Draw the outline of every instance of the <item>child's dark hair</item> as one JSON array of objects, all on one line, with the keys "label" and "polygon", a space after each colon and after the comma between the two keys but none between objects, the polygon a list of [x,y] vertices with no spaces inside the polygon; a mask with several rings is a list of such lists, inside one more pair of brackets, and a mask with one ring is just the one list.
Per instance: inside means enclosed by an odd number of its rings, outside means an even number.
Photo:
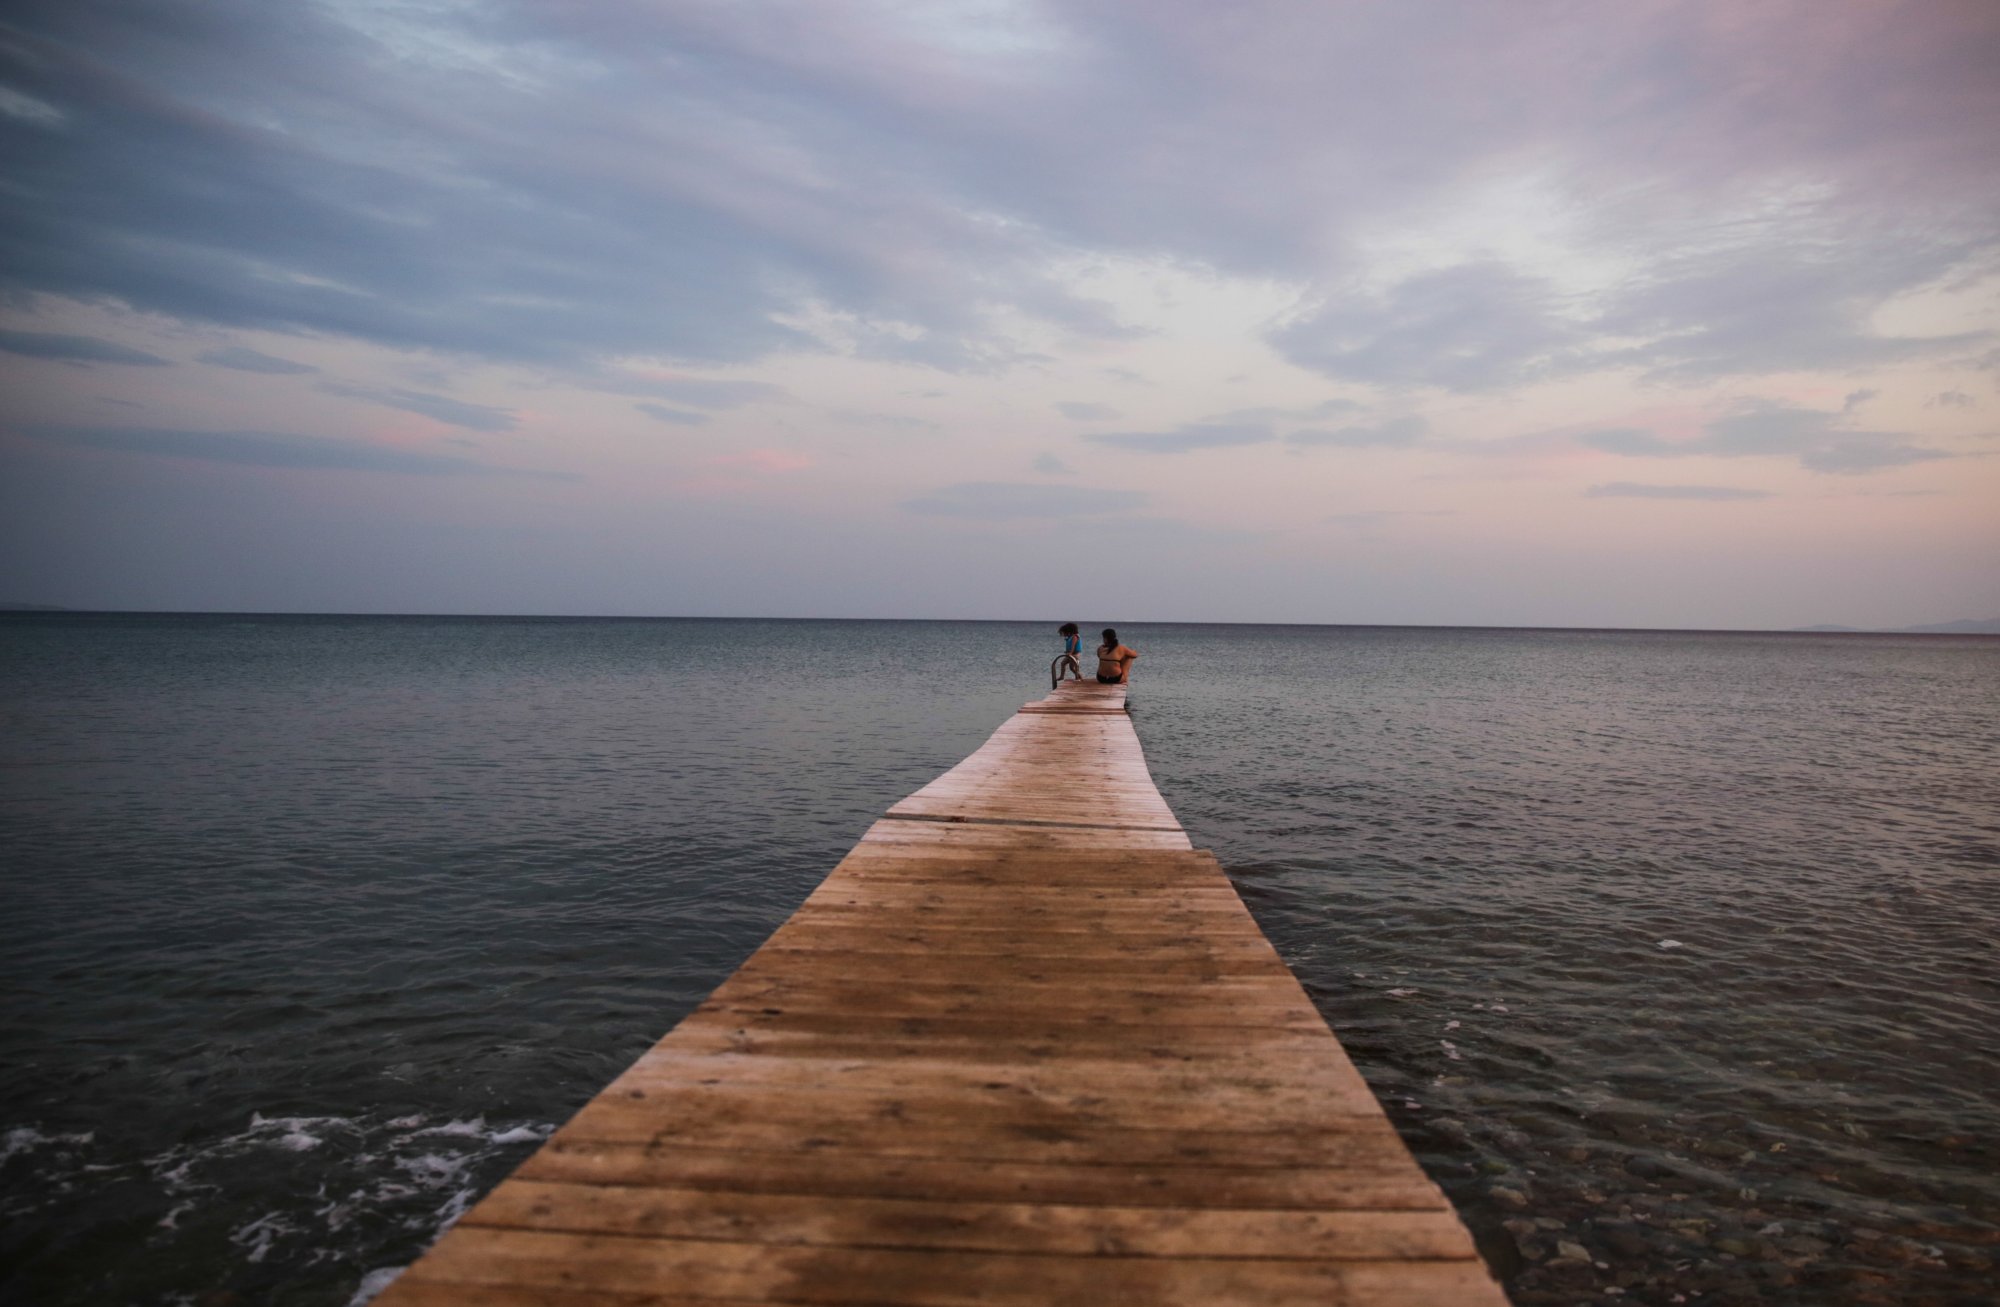
[{"label": "child's dark hair", "polygon": [[1075,622],[1066,622],[1059,627],[1059,634],[1068,635],[1075,635],[1079,633],[1079,628]]}]

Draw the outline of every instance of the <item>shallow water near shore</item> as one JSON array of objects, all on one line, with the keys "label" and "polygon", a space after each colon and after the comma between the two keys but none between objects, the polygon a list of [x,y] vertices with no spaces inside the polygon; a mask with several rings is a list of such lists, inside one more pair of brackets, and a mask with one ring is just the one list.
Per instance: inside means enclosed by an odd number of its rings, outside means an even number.
[{"label": "shallow water near shore", "polygon": [[[1045,683],[1057,617],[1046,624],[36,615],[0,617],[0,825],[9,909],[0,926],[0,1297],[14,1303],[347,1303],[364,1299],[737,965],[803,898],[880,810],[958,760]],[[1135,720],[1159,786],[1199,845],[1213,849],[1520,1303],[1986,1303],[2000,1234],[2000,788],[2000,639],[1136,625]]]}]

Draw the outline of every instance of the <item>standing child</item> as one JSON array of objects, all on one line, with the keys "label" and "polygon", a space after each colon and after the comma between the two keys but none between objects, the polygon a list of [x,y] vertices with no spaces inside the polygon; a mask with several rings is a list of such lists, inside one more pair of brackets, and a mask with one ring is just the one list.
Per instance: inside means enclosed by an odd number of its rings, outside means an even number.
[{"label": "standing child", "polygon": [[1062,652],[1051,666],[1052,689],[1058,685],[1065,671],[1075,679],[1081,679],[1080,662],[1081,643],[1079,626],[1071,621],[1062,625],[1058,630],[1064,641]]}]

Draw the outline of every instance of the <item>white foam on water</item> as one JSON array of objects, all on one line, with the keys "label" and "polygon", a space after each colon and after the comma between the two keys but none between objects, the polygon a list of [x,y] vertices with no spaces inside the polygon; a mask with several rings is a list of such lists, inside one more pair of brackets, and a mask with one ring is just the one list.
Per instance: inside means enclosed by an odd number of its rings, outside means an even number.
[{"label": "white foam on water", "polygon": [[412,1157],[395,1159],[395,1165],[406,1173],[423,1188],[437,1188],[457,1178],[473,1158],[466,1155],[449,1156],[436,1153],[425,1153]]},{"label": "white foam on water", "polygon": [[387,1288],[407,1267],[398,1266],[379,1268],[369,1271],[363,1275],[346,1307],[363,1307]]},{"label": "white foam on water", "polygon": [[247,1249],[246,1259],[253,1263],[261,1263],[277,1241],[287,1235],[299,1233],[298,1229],[274,1214],[266,1214],[231,1232],[230,1243]]},{"label": "white foam on water", "polygon": [[497,1145],[505,1145],[530,1142],[546,1138],[549,1132],[545,1127],[521,1126],[488,1135],[488,1142]]},{"label": "white foam on water", "polygon": [[1670,939],[1663,939],[1657,942],[1657,947],[1664,950],[1676,949],[1686,947],[1681,941]]},{"label": "white foam on water", "polygon": [[436,1232],[440,1235],[456,1223],[471,1206],[475,1196],[475,1190],[469,1186],[456,1191],[451,1197],[439,1210],[440,1223]]},{"label": "white foam on water", "polygon": [[143,1164],[153,1169],[153,1178],[170,1194],[177,1194],[195,1188],[210,1188],[214,1186],[202,1185],[192,1179],[189,1173],[199,1159],[199,1154],[191,1151],[170,1168],[165,1164],[179,1155],[181,1150],[176,1149],[148,1160]]},{"label": "white foam on water", "polygon": [[95,1186],[95,1176],[116,1169],[86,1160],[95,1141],[95,1132],[46,1132],[37,1125],[10,1127],[0,1134],[0,1166],[9,1166],[8,1182],[0,1187],[0,1220],[13,1222],[76,1193],[80,1187]]},{"label": "white foam on water", "polygon": [[245,1139],[275,1130],[287,1140],[297,1137],[314,1137],[314,1147],[318,1141],[311,1131],[333,1128],[358,1128],[356,1119],[338,1116],[292,1117],[266,1117],[253,1110],[249,1130],[234,1138]]},{"label": "white foam on water", "polygon": [[50,1145],[84,1146],[93,1142],[95,1132],[44,1134],[34,1126],[13,1127],[0,1136],[0,1165],[16,1156]]},{"label": "white foam on water", "polygon": [[483,1116],[468,1121],[454,1120],[440,1125],[424,1127],[417,1130],[417,1134],[468,1137],[485,1137],[488,1133]]},{"label": "white foam on water", "polygon": [[[488,1127],[482,1116],[469,1121],[455,1120],[440,1125],[420,1127],[414,1130],[416,1135],[473,1138],[482,1139],[489,1144],[504,1145],[531,1142],[545,1138],[553,1131],[549,1126],[529,1125],[495,1128]],[[418,1118],[401,1118],[395,1125]]]},{"label": "white foam on water", "polygon": [[493,1163],[553,1134],[553,1123],[405,1116],[274,1115],[252,1112],[243,1128],[175,1144],[155,1154],[107,1164],[93,1133],[58,1134],[33,1124],[0,1131],[0,1162],[9,1163],[9,1195],[0,1201],[0,1219],[12,1220],[86,1186],[131,1182],[152,1190],[157,1202],[153,1239],[160,1246],[213,1237],[221,1228],[241,1263],[299,1273],[307,1266],[347,1267],[362,1277],[353,1302],[365,1304],[397,1276],[400,1266],[363,1269],[440,1234],[468,1212],[492,1175]]}]

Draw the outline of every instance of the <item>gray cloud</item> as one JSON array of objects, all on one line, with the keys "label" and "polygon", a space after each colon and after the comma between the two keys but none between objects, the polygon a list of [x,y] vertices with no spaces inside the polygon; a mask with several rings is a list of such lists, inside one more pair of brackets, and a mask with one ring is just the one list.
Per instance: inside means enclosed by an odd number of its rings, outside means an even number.
[{"label": "gray cloud", "polygon": [[1955,390],[1938,393],[1926,401],[1926,407],[1955,408],[1972,408],[1977,406],[1977,401],[1969,394]]},{"label": "gray cloud", "polygon": [[1198,546],[1224,546],[1271,538],[1272,532],[1208,526],[1179,519],[1143,516],[1139,517],[1121,517],[1116,520],[1117,535],[1120,541],[1141,547]]},{"label": "gray cloud", "polygon": [[403,411],[411,412],[454,426],[488,432],[511,430],[517,425],[517,418],[511,410],[461,401],[429,393],[396,388],[382,388],[342,382],[325,382],[318,388],[326,393],[356,399]]},{"label": "gray cloud", "polygon": [[1873,389],[1860,389],[1849,393],[1844,397],[1841,412],[1845,414],[1850,414],[1867,402],[1877,397],[1879,392]]},{"label": "gray cloud", "polygon": [[1114,419],[1120,416],[1118,410],[1104,404],[1083,402],[1060,402],[1054,406],[1060,414],[1071,419],[1081,421],[1104,420]]},{"label": "gray cloud", "polygon": [[206,462],[287,469],[361,471],[427,476],[468,475],[513,475],[547,477],[555,474],[513,471],[457,456],[432,454],[330,438],[270,432],[234,430],[223,431],[141,427],[27,427],[26,433],[48,443]]},{"label": "gray cloud", "polygon": [[752,403],[785,399],[789,395],[783,387],[768,383],[748,380],[688,378],[655,379],[645,378],[595,377],[582,382],[586,387],[626,395],[645,395],[699,408],[719,410],[736,409]]},{"label": "gray cloud", "polygon": [[1656,233],[1643,253],[1647,272],[1595,297],[1568,296],[1549,281],[1492,261],[1423,272],[1375,292],[1340,288],[1268,338],[1292,362],[1338,380],[1478,393],[1607,370],[1639,370],[1648,380],[1699,383],[1732,376],[1861,368],[1953,355],[1993,337],[1984,330],[1926,337],[1879,335],[1868,323],[1880,306],[1976,261],[1993,237],[1923,240],[1773,228],[1749,228],[1729,247],[1713,249],[1703,230]]},{"label": "gray cloud", "polygon": [[1943,451],[1909,445],[1894,437],[1886,441],[1874,438],[1880,433],[1856,433],[1857,439],[1837,441],[1810,449],[1801,454],[1800,461],[1804,467],[1817,472],[1843,474],[1859,474],[1952,457]]},{"label": "gray cloud", "polygon": [[242,346],[230,346],[211,350],[198,355],[198,360],[212,365],[239,371],[275,375],[299,375],[320,371],[315,366],[273,356]]},{"label": "gray cloud", "polygon": [[1377,527],[1398,519],[1417,517],[1456,516],[1455,510],[1361,510],[1328,515],[1323,521],[1333,525],[1356,529]]},{"label": "gray cloud", "polygon": [[1579,436],[1578,442],[1588,448],[1628,457],[1795,457],[1806,469],[1828,473],[1857,474],[1949,457],[1947,452],[1916,445],[1906,433],[1853,429],[1841,426],[1843,414],[1759,401],[1708,423],[1698,438],[1671,441],[1650,430],[1638,428],[1607,429]]},{"label": "gray cloud", "polygon": [[1697,442],[1675,442],[1664,439],[1651,430],[1639,428],[1610,428],[1583,434],[1578,437],[1578,442],[1589,448],[1620,455],[1669,457],[1714,452],[1700,447]]},{"label": "gray cloud", "polygon": [[1186,424],[1166,432],[1132,432],[1091,434],[1081,437],[1084,441],[1109,447],[1147,453],[1180,454],[1202,449],[1232,447],[1272,442],[1274,437],[1269,425],[1250,423],[1223,423],[1202,422]]},{"label": "gray cloud", "polygon": [[[734,361],[819,343],[788,317],[821,304],[838,309],[856,352],[956,367],[989,366],[1014,355],[992,320],[1013,311],[1110,339],[1131,334],[1103,308],[1069,292],[1048,262],[1053,248],[1034,222],[999,222],[946,171],[952,131],[977,137],[992,129],[903,102],[911,86],[901,70],[855,61],[808,73],[797,49],[765,45],[765,28],[737,17],[615,7],[585,21],[551,13],[294,9],[280,15],[253,0],[211,0],[196,10],[139,1],[134,12],[77,12],[28,0],[9,11],[25,34],[0,52],[0,76],[61,114],[61,130],[0,117],[14,190],[0,237],[10,287],[85,299],[110,297],[191,320],[333,332],[389,345],[574,364],[623,354]],[[871,46],[870,20],[800,16],[827,54]]]},{"label": "gray cloud", "polygon": [[1036,457],[1032,465],[1034,471],[1047,475],[1073,475],[1073,469],[1052,453],[1044,452]]},{"label": "gray cloud", "polygon": [[826,417],[846,424],[875,428],[887,431],[899,431],[915,433],[933,433],[943,430],[942,424],[934,420],[910,415],[857,410],[828,410]]},{"label": "gray cloud", "polygon": [[661,421],[681,425],[699,425],[710,421],[710,415],[706,413],[673,408],[663,405],[646,402],[641,402],[634,405],[635,409]]},{"label": "gray cloud", "polygon": [[399,369],[403,376],[417,385],[434,389],[448,389],[454,384],[450,373],[441,367],[426,363],[406,362]]},{"label": "gray cloud", "polygon": [[152,354],[93,337],[77,335],[0,330],[0,350],[28,357],[53,360],[145,366],[172,366],[170,361]]},{"label": "gray cloud", "polygon": [[1399,448],[1412,446],[1422,440],[1428,431],[1428,423],[1420,417],[1409,415],[1371,424],[1351,425],[1335,429],[1305,429],[1294,432],[1286,438],[1286,443],[1294,446],[1359,448],[1382,447]]},{"label": "gray cloud", "polygon": [[1585,338],[1580,325],[1566,312],[1552,286],[1494,261],[1425,272],[1372,295],[1349,289],[1329,295],[1298,319],[1270,333],[1271,344],[1290,361],[1336,379],[1374,384],[1431,386],[1460,391],[1484,390],[1538,380],[1573,369]]},{"label": "gray cloud", "polygon": [[[0,71],[19,112],[0,114],[11,189],[0,227],[0,289],[131,305],[204,323],[338,333],[385,345],[581,367],[619,356],[732,361],[827,345],[814,321],[839,323],[840,349],[963,369],[1020,359],[1007,324],[1022,315],[1101,341],[1133,332],[1065,280],[1079,253],[1184,261],[1223,273],[1313,285],[1316,303],[1275,342],[1300,365],[1363,382],[1485,389],[1603,366],[1689,379],[1776,368],[1860,366],[1937,351],[1942,340],[1876,339],[1866,326],[1875,307],[1991,255],[1996,188],[1986,124],[2000,118],[1991,5],[1927,5],[1918,18],[1878,7],[1775,0],[1728,24],[1698,4],[1549,11],[1545,22],[1479,3],[1418,0],[1361,14],[1299,5],[1226,25],[1193,0],[1015,8],[969,29],[894,6],[275,6],[259,0],[134,0],[115,6],[18,0]],[[1356,289],[1373,231],[1453,201],[1521,158],[1543,159],[1579,215],[1575,246],[1632,270],[1623,288],[1590,305],[1494,258],[1424,272],[1370,293]],[[1812,192],[1772,193],[1782,178],[1812,178]]]},{"label": "gray cloud", "polygon": [[1591,367],[1638,366],[1654,380],[1705,382],[1730,376],[1862,368],[1954,354],[1992,337],[1980,331],[1928,337],[1887,336],[1876,333],[1868,321],[1885,302],[1933,283],[1978,256],[1980,240],[1844,231],[1829,221],[1807,226],[1794,221],[1752,227],[1736,244],[1721,250],[1699,248],[1656,259],[1650,275],[1613,294],[1590,329],[1605,336],[1643,339],[1645,343],[1622,349],[1594,348],[1582,364]]},{"label": "gray cloud", "polygon": [[976,482],[950,485],[902,505],[908,511],[929,515],[991,520],[1083,517],[1125,512],[1143,505],[1145,496],[1136,492],[1058,485],[1023,483]]},{"label": "gray cloud", "polygon": [[1753,489],[1700,485],[1672,485],[1625,482],[1610,482],[1591,486],[1584,492],[1587,498],[1638,498],[1672,500],[1717,501],[1744,501],[1771,498],[1770,492]]},{"label": "gray cloud", "polygon": [[1365,410],[1367,406],[1356,401],[1343,398],[1335,398],[1300,408],[1273,406],[1268,405],[1244,407],[1206,416],[1203,422],[1227,424],[1272,424],[1302,421],[1318,421],[1337,415]]}]

